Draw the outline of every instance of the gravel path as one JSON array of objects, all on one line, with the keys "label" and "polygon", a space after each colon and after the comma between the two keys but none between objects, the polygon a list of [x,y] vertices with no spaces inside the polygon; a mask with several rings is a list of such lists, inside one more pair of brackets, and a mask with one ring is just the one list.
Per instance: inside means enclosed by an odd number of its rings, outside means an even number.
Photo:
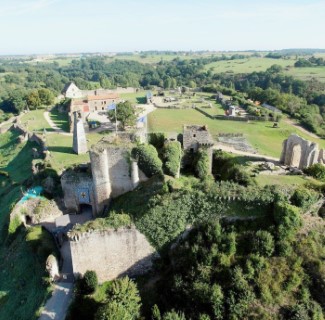
[{"label": "gravel path", "polygon": [[283,121],[288,124],[293,126],[302,132],[316,139],[320,139],[320,137],[313,133],[305,129],[291,119],[288,119],[288,118]]},{"label": "gravel path", "polygon": [[53,292],[52,296],[47,302],[38,320],[64,320],[67,314],[68,308],[73,296],[73,287],[74,287],[73,283],[64,283],[60,282],[55,284],[55,288]]},{"label": "gravel path", "polygon": [[[44,117],[50,126],[55,132],[65,135],[71,136],[73,134],[71,133],[66,132],[58,127],[51,119],[49,115],[49,113],[50,112],[46,111],[43,113]],[[48,133],[50,133],[49,131]]]},{"label": "gravel path", "polygon": [[259,159],[264,159],[268,161],[274,161],[279,162],[279,158],[272,157],[263,155],[256,153],[245,152],[243,151],[237,150],[234,148],[233,147],[224,145],[219,143],[219,144],[217,143],[214,147],[215,150],[220,149],[224,151],[236,154],[241,155],[252,157]]}]

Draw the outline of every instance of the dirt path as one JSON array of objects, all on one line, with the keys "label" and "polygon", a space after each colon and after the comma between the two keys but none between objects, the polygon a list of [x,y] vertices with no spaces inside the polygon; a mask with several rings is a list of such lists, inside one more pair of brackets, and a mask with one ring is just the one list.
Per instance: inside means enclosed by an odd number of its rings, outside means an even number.
[{"label": "dirt path", "polygon": [[305,129],[294,121],[291,119],[287,118],[283,120],[285,121],[284,122],[295,127],[296,128],[300,131],[316,139],[320,139],[320,137],[313,133]]},{"label": "dirt path", "polygon": [[238,150],[230,146],[227,146],[223,144],[217,143],[214,147],[215,150],[220,149],[224,151],[236,154],[241,155],[252,157],[259,159],[263,159],[267,161],[278,162],[279,162],[279,159],[274,157],[267,156],[255,153],[251,153]]},{"label": "dirt path", "polygon": [[[66,132],[58,127],[51,119],[49,115],[49,113],[50,112],[46,111],[43,113],[44,117],[52,129],[57,133],[70,136],[73,134],[71,133]],[[48,133],[50,133],[49,131]]]},{"label": "dirt path", "polygon": [[55,284],[55,288],[53,292],[52,296],[47,302],[38,320],[65,320],[68,308],[73,296],[73,287],[74,287],[73,283],[64,283],[60,282]]}]

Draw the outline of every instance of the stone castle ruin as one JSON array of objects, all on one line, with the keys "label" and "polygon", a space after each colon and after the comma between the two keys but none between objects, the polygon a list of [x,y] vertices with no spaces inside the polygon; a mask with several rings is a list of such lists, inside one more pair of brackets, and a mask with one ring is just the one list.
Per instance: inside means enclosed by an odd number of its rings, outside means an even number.
[{"label": "stone castle ruin", "polygon": [[319,149],[318,144],[307,140],[302,138],[296,134],[292,134],[288,139],[284,140],[283,147],[281,155],[280,162],[286,165],[291,167],[295,167],[301,169],[311,166],[313,164],[318,163],[325,164],[325,158],[324,149]]},{"label": "stone castle ruin", "polygon": [[138,134],[126,133],[119,133],[117,137],[114,135],[104,138],[90,149],[90,163],[91,169],[87,168],[76,170],[69,170],[64,173],[61,178],[61,183],[64,194],[64,203],[69,212],[80,212],[82,208],[87,206],[91,208],[93,215],[101,213],[109,203],[110,199],[132,190],[138,186],[139,182],[147,180],[145,174],[140,170],[136,161],[131,158],[131,150],[134,146],[135,140],[142,138]]},{"label": "stone castle ruin", "polygon": [[199,125],[184,125],[183,130],[183,142],[184,156],[183,163],[186,164],[194,153],[195,153],[201,148],[207,150],[210,161],[210,172],[212,169],[212,159],[214,142],[210,134],[206,125],[203,126]]},{"label": "stone castle ruin", "polygon": [[73,139],[73,149],[76,154],[83,154],[87,152],[88,150],[86,136],[83,121],[80,119],[78,119],[78,115],[76,111],[74,114],[74,120]]},{"label": "stone castle ruin", "polygon": [[117,230],[110,229],[101,231],[94,231],[83,234],[75,238],[69,234],[69,242],[65,242],[65,251],[71,255],[72,270],[75,276],[82,275],[88,270],[96,270],[97,275],[100,282],[111,280],[123,275],[136,276],[144,274],[150,270],[152,266],[153,260],[157,255],[154,249],[150,244],[144,235],[139,232],[133,225],[131,228],[120,228]]}]

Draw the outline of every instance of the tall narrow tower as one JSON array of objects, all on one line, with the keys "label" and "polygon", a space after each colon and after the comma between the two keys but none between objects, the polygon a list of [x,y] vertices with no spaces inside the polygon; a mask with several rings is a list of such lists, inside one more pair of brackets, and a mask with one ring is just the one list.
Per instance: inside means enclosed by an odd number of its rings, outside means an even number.
[{"label": "tall narrow tower", "polygon": [[75,153],[80,154],[86,153],[88,151],[86,138],[85,131],[82,119],[78,118],[77,112],[74,112],[74,121],[73,140],[73,149]]}]

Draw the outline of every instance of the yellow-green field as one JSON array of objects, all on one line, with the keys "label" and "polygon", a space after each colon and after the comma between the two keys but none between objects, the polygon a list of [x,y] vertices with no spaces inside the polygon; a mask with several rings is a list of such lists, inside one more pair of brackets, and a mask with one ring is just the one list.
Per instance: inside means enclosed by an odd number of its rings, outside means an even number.
[{"label": "yellow-green field", "polygon": [[291,133],[295,133],[305,138],[318,143],[321,147],[325,148],[325,140],[316,139],[300,131],[296,128],[282,121],[279,128],[272,128],[272,122],[248,122],[250,123],[235,121],[210,119],[197,111],[193,109],[180,110],[170,109],[158,109],[151,113],[148,118],[148,129],[152,132],[182,132],[183,124],[190,124],[207,125],[211,133],[215,138],[218,133],[243,133],[244,135],[254,148],[261,154],[276,157],[280,157],[282,147],[282,143]]},{"label": "yellow-green field", "polygon": [[222,73],[226,72],[231,73],[250,73],[256,71],[264,71],[270,67],[275,64],[279,65],[285,68],[293,66],[296,60],[290,59],[276,59],[266,58],[250,57],[246,59],[238,59],[226,61],[220,61],[211,63],[206,65],[205,68],[207,70],[212,69],[214,73]]}]

